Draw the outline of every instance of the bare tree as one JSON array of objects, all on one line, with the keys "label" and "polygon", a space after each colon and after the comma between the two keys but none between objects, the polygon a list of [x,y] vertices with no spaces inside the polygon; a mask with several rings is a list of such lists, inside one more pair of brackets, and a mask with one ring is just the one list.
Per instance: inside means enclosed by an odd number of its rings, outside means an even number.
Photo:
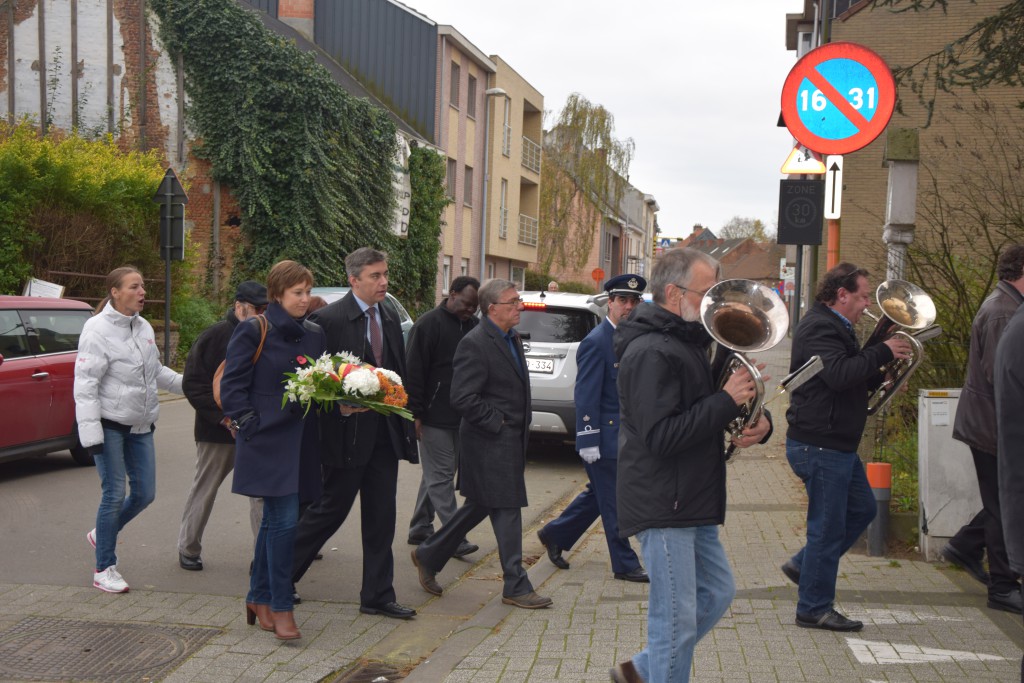
[{"label": "bare tree", "polygon": [[629,165],[634,153],[633,139],[618,140],[614,135],[614,116],[601,105],[593,104],[581,95],[575,93],[569,96],[553,128],[545,137],[545,152],[541,183],[538,267],[542,272],[550,272],[553,264],[557,270],[576,270],[584,265],[591,250],[603,216],[607,213],[617,215],[620,201],[627,186]]},{"label": "bare tree", "polygon": [[764,242],[772,240],[774,236],[768,234],[765,223],[759,219],[744,217],[736,215],[723,225],[721,229],[717,231],[718,236],[724,239],[729,239],[744,238],[748,237],[753,238],[757,242]]}]

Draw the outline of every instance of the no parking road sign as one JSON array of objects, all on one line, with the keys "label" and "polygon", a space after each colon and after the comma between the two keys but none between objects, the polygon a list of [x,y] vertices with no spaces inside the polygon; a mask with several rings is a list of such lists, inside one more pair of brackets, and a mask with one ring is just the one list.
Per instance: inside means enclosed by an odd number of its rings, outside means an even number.
[{"label": "no parking road sign", "polygon": [[787,77],[782,93],[782,114],[787,127],[797,140],[811,150],[824,154],[846,154],[863,148],[879,136],[889,122],[894,109],[896,88],[892,73],[880,56],[866,47],[854,43],[838,42],[824,45],[811,51],[798,61]]}]

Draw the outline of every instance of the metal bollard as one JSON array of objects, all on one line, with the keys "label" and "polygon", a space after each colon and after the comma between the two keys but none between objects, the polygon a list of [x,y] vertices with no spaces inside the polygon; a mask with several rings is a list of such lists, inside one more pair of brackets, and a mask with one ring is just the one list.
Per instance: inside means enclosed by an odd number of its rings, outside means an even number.
[{"label": "metal bollard", "polygon": [[885,556],[887,544],[886,542],[889,517],[889,503],[891,499],[892,466],[888,463],[867,463],[866,468],[868,481],[874,495],[877,507],[877,513],[875,518],[868,528],[868,552],[870,556]]}]

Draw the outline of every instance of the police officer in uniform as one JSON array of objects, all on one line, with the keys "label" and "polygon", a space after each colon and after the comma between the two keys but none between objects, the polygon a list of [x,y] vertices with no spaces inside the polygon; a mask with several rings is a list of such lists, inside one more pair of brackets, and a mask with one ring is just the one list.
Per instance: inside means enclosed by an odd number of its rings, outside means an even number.
[{"label": "police officer in uniform", "polygon": [[641,301],[641,296],[647,284],[645,278],[632,274],[623,274],[608,280],[603,286],[609,297],[607,318],[580,343],[577,353],[578,372],[574,393],[576,408],[577,448],[584,463],[589,479],[586,489],[565,509],[561,516],[539,529],[538,536],[552,563],[562,569],[569,569],[569,563],[562,557],[562,551],[572,548],[600,514],[604,528],[615,579],[647,583],[649,579],[627,539],[619,537],[616,501],[616,477],[619,424],[619,397],[617,388],[618,362],[613,350],[612,335],[619,321],[626,318]]}]

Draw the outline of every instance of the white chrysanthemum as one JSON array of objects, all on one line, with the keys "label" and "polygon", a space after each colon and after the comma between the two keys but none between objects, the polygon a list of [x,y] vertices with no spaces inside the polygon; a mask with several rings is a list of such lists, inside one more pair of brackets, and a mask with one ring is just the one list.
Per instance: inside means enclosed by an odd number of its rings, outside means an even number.
[{"label": "white chrysanthemum", "polygon": [[402,380],[400,376],[396,373],[390,370],[383,368],[377,368],[377,372],[381,373],[383,375],[393,384],[402,385]]},{"label": "white chrysanthemum", "polygon": [[359,369],[348,374],[343,381],[343,390],[348,394],[366,397],[372,396],[380,392],[380,383],[376,375],[372,372],[366,369]]}]

